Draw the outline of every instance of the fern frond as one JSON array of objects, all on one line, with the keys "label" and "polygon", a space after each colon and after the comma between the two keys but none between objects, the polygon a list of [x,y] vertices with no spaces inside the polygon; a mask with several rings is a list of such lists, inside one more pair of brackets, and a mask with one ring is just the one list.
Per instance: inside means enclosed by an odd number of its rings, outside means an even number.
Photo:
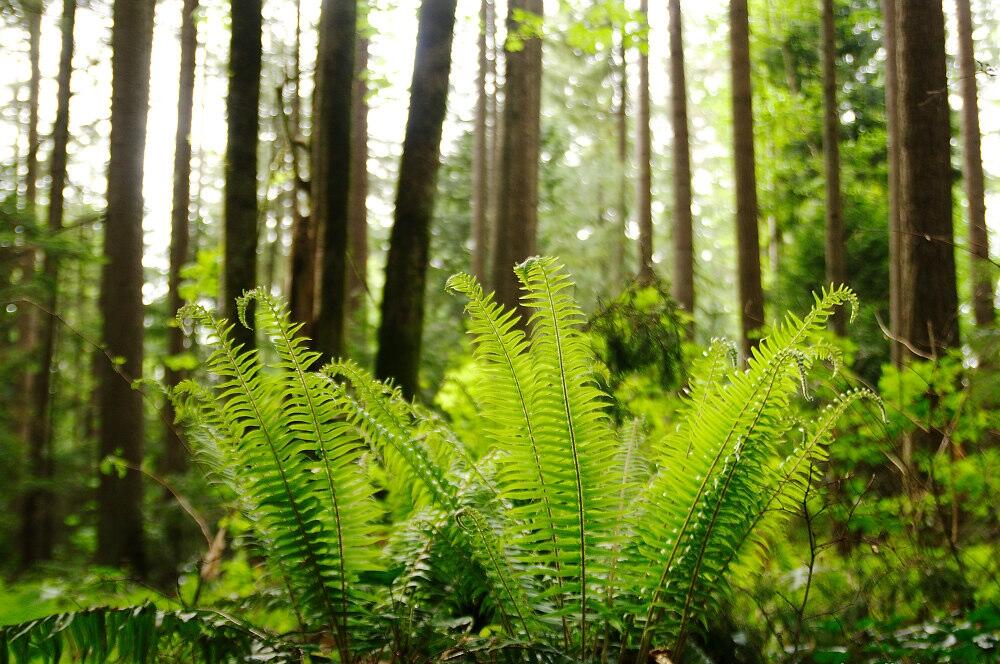
[{"label": "fern frond", "polygon": [[[725,572],[718,564],[742,543],[742,523],[767,485],[768,472],[788,429],[787,407],[799,384],[799,375],[818,358],[809,342],[821,332],[836,306],[857,300],[848,289],[825,291],[805,320],[790,314],[753,352],[745,371],[730,372],[726,383],[696,391],[689,401],[678,432],[666,441],[659,460],[661,467],[646,493],[648,503],[637,524],[639,551],[647,566],[656,566],[661,572],[653,578],[640,569],[638,585],[649,596],[640,654],[647,652],[653,633],[664,615],[672,616],[663,629],[681,643],[693,609],[702,616],[710,601],[705,590]],[[718,366],[718,360],[709,360],[709,366]]]},{"label": "fern frond", "polygon": [[0,627],[0,662],[7,664],[11,659],[17,664],[27,664],[38,661],[59,662],[66,653],[72,660],[99,664],[110,661],[139,664],[157,660],[159,655],[170,655],[166,659],[212,664],[255,659],[300,660],[304,654],[302,646],[292,644],[221,612],[203,610],[163,611],[150,604],[126,608],[97,607],[75,612],[56,614],[24,623]]}]

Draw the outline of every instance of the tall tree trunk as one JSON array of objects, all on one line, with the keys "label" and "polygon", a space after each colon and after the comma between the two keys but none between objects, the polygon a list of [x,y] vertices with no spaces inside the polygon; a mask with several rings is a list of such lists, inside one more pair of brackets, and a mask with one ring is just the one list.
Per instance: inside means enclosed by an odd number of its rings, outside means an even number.
[{"label": "tall tree trunk", "polygon": [[293,181],[291,246],[289,260],[289,282],[288,287],[290,314],[293,320],[304,323],[307,336],[312,334],[312,325],[315,314],[316,262],[316,235],[312,215],[302,213],[300,198],[302,190],[308,196],[308,187],[302,176],[299,157],[303,147],[301,143],[301,109],[302,105],[301,84],[301,0],[296,0],[296,15],[292,78],[294,92],[291,102],[289,136]]},{"label": "tall tree trunk", "polygon": [[993,282],[989,260],[989,236],[986,222],[983,165],[982,160],[975,55],[970,0],[956,0],[958,24],[960,87],[963,101],[961,115],[964,183],[968,201],[969,239],[973,293],[972,298],[974,317],[977,326],[986,327],[991,326],[995,319]]},{"label": "tall tree trunk", "polygon": [[40,81],[40,51],[41,21],[44,10],[44,0],[34,0],[26,4],[26,16],[28,24],[30,69],[28,111],[28,140],[26,160],[26,174],[25,197],[29,209],[33,209],[37,202],[38,159],[39,143],[38,125]]},{"label": "tall tree trunk", "polygon": [[[670,71],[673,136],[673,147],[674,231],[674,273],[673,294],[679,305],[691,315],[694,311],[695,296],[694,289],[694,260],[690,150],[682,22],[679,0],[670,0],[668,8],[669,19]],[[693,323],[687,327],[689,338],[693,333]]]},{"label": "tall tree trunk", "polygon": [[[651,284],[654,277],[652,258],[653,252],[652,200],[650,109],[649,64],[648,52],[642,50],[639,55],[638,106],[636,125],[637,189],[636,203],[639,232],[639,263],[637,277],[640,284]],[[643,21],[648,23],[648,0],[640,0],[640,11]]]},{"label": "tall tree trunk", "polygon": [[902,243],[902,323],[903,337],[916,354],[938,357],[959,343],[958,311],[952,219],[949,112],[947,90],[944,19],[941,0],[909,0],[897,3],[898,111],[901,155],[900,184],[900,211],[903,234]]},{"label": "tall tree trunk", "polygon": [[357,0],[323,0],[319,31],[319,38],[314,95],[311,184],[312,188],[312,222],[323,240],[318,247],[320,273],[319,298],[314,334],[316,349],[327,359],[343,355],[347,299],[351,150],[351,104],[355,73],[354,61],[357,24]]},{"label": "tall tree trunk", "polygon": [[618,53],[618,102],[615,110],[616,120],[616,151],[618,186],[615,225],[615,237],[613,245],[612,274],[615,287],[621,287],[625,272],[627,247],[628,191],[628,119],[627,114],[628,92],[627,52],[624,31],[621,32]]},{"label": "tall tree trunk", "polygon": [[[22,518],[21,540],[22,544],[22,563],[27,566],[36,561],[51,558],[53,548],[54,520],[51,490],[48,486],[54,475],[51,422],[51,374],[55,349],[56,321],[54,315],[58,306],[59,259],[57,254],[46,252],[43,265],[46,293],[45,309],[49,312],[39,317],[40,356],[37,375],[32,382],[31,398],[34,405],[29,440],[29,472],[37,484],[25,497]],[[63,0],[63,10],[61,22],[61,48],[58,78],[57,110],[53,131],[53,145],[50,170],[51,186],[48,213],[48,231],[53,236],[62,231],[69,131],[69,114],[76,5],[76,0]]]},{"label": "tall tree trunk", "polygon": [[[542,42],[537,37],[524,40],[523,47],[515,51],[505,49],[506,64],[499,177],[497,218],[494,228],[492,280],[498,302],[509,307],[517,307],[519,289],[513,266],[536,252],[542,65]],[[525,12],[541,17],[543,13],[543,0],[509,0],[506,23],[508,35],[517,33],[519,27],[518,13]]]},{"label": "tall tree trunk", "polygon": [[364,324],[367,293],[368,236],[367,201],[369,183],[367,166],[368,152],[368,92],[367,73],[369,54],[369,40],[365,35],[359,35],[356,44],[355,76],[352,97],[352,124],[351,165],[348,222],[349,229],[348,294],[348,305],[352,323],[358,334],[353,335],[363,343],[367,330]]},{"label": "tall tree trunk", "polygon": [[742,349],[744,357],[748,357],[752,348],[757,342],[755,336],[764,324],[763,295],[761,280],[754,142],[747,0],[730,0],[730,27],[735,180],[736,190],[736,225],[738,264],[738,284]]},{"label": "tall tree trunk", "polygon": [[489,65],[487,37],[490,14],[489,0],[480,0],[478,47],[477,93],[475,111],[473,152],[472,157],[471,235],[471,271],[481,282],[485,282],[487,261],[486,250],[488,242],[487,205],[490,184],[488,176],[489,159],[488,122],[488,93],[486,89]]},{"label": "tall tree trunk", "polygon": [[[233,330],[233,341],[247,349],[253,348],[255,344],[254,331],[237,322],[236,298],[256,286],[257,250],[258,240],[257,159],[261,70],[262,64],[262,0],[231,0],[231,29],[228,97],[227,101],[228,129],[225,170],[224,241],[224,298],[223,309],[227,318],[237,323]],[[247,310],[247,322],[253,328],[253,311]]]},{"label": "tall tree trunk", "polygon": [[489,290],[493,290],[492,269],[495,254],[496,230],[500,200],[499,175],[501,171],[500,161],[502,141],[502,120],[500,106],[500,81],[499,67],[502,45],[497,43],[497,0],[487,0],[488,19],[486,22],[487,44],[489,52],[488,65],[488,79],[491,83],[487,101],[488,132],[489,136],[486,215],[487,221],[486,236],[484,240],[484,285]]},{"label": "tall tree trunk", "polygon": [[[837,101],[836,52],[836,30],[834,10],[834,0],[822,0],[822,78],[824,105],[823,136],[826,205],[825,216],[825,250],[826,282],[838,285],[846,283],[846,275],[844,261],[844,226],[841,185],[839,140],[840,128]],[[832,329],[841,337],[846,331],[846,319],[844,311],[837,311],[831,319]]]},{"label": "tall tree trunk", "polygon": [[[167,296],[168,310],[173,316],[183,303],[180,293],[181,270],[189,258],[190,231],[189,227],[191,188],[191,135],[196,59],[198,40],[194,13],[198,7],[198,0],[184,0],[180,36],[180,65],[173,174],[173,190]],[[168,399],[165,408],[165,418],[168,423],[162,470],[168,473],[181,473],[187,466],[186,449],[173,424],[175,418],[172,404]],[[178,356],[184,352],[184,334],[180,326],[170,325],[167,331],[167,356]],[[176,386],[183,377],[182,372],[173,369],[168,365],[165,369],[164,380],[168,387]]]},{"label": "tall tree trunk", "polygon": [[446,111],[456,7],[457,0],[423,0],[420,8],[410,103],[396,198],[394,225],[391,234],[382,304],[375,372],[382,379],[394,379],[408,399],[418,392],[426,274],[430,242],[430,232],[440,159],[440,143]]},{"label": "tall tree trunk", "polygon": [[114,472],[100,474],[98,491],[97,562],[110,565],[128,563],[141,573],[146,565],[143,540],[141,475],[136,469],[142,464],[144,439],[143,402],[140,393],[132,388],[129,380],[142,377],[143,345],[143,203],[142,188],[155,0],[115,0],[113,9],[111,130],[107,202],[100,302],[103,325],[103,339],[107,353],[124,361],[117,365],[101,361],[99,375],[100,459],[113,455],[121,457],[132,467],[121,476]]},{"label": "tall tree trunk", "polygon": [[902,306],[903,298],[901,273],[902,259],[902,234],[900,215],[900,147],[898,105],[897,31],[896,0],[882,0],[884,47],[886,52],[885,79],[886,144],[887,153],[889,217],[888,222],[889,238],[890,354],[894,365],[900,367],[902,362],[902,345],[899,341],[902,337]]}]

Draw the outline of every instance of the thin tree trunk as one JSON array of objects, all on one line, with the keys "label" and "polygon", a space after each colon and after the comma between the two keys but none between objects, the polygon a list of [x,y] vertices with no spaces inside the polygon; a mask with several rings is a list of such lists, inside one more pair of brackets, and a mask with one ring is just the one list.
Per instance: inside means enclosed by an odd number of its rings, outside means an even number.
[{"label": "thin tree trunk", "polygon": [[[500,158],[497,219],[494,228],[492,280],[498,302],[509,307],[517,307],[519,289],[513,266],[536,253],[542,64],[542,42],[537,37],[524,40],[522,49],[515,51],[506,50],[505,94],[501,132],[502,144]],[[519,12],[526,12],[541,17],[543,13],[543,0],[510,0],[508,4],[507,35],[516,33],[519,26],[517,18]]]},{"label": "thin tree trunk", "polygon": [[736,187],[736,223],[741,341],[744,357],[748,357],[757,342],[756,335],[764,325],[763,294],[761,280],[758,217],[753,129],[752,95],[750,71],[749,27],[747,0],[730,0],[730,26],[735,183]]},{"label": "thin tree trunk", "polygon": [[917,355],[939,357],[959,343],[958,311],[952,219],[949,110],[947,92],[944,17],[940,0],[908,0],[897,4],[898,109],[901,156],[900,183],[900,210],[902,231],[902,323],[903,337]]},{"label": "thin tree trunk", "polygon": [[[142,233],[143,207],[142,188],[155,0],[115,0],[113,11],[111,132],[107,203],[100,303],[103,325],[103,339],[107,353],[122,360],[120,366],[101,361],[99,373],[99,457],[119,456],[136,469],[142,464],[144,439],[143,402],[140,393],[132,388],[129,380],[142,377],[144,326],[143,322],[142,273],[143,238]],[[97,562],[110,565],[127,563],[142,574],[146,565],[143,539],[141,474],[130,468],[120,477],[116,472],[100,473],[98,493]]]},{"label": "thin tree trunk", "polygon": [[[189,225],[191,190],[191,136],[196,59],[198,40],[194,14],[198,6],[198,0],[184,0],[180,38],[181,47],[173,178],[173,193],[171,223],[171,238],[168,274],[168,310],[172,316],[184,304],[180,294],[181,270],[189,258],[190,229]],[[172,425],[167,427],[163,464],[163,470],[168,473],[180,473],[188,466],[186,449],[173,424],[174,414],[172,403],[167,399],[164,412],[166,421]],[[184,334],[179,325],[170,325],[167,331],[167,356],[178,356],[184,352]],[[171,369],[169,365],[165,368],[164,381],[168,387],[176,386],[183,377],[183,372]]]},{"label": "thin tree trunk", "polygon": [[[228,100],[228,134],[225,169],[224,242],[224,310],[226,317],[236,323],[232,333],[234,341],[246,350],[255,346],[255,332],[237,321],[236,298],[256,286],[258,232],[257,225],[258,206],[257,195],[257,158],[261,70],[262,64],[262,0],[231,0],[231,29]],[[248,326],[253,327],[253,310],[247,310],[246,315]]]},{"label": "thin tree trunk", "polygon": [[[690,147],[687,107],[686,80],[683,45],[682,19],[679,0],[670,0],[668,8],[669,15],[670,69],[674,160],[673,169],[674,209],[674,273],[673,294],[679,305],[691,315],[694,311],[695,298],[694,287],[694,260]],[[694,334],[693,322],[687,329],[689,337]]]},{"label": "thin tree trunk", "polygon": [[487,204],[489,197],[489,181],[488,177],[489,149],[487,132],[488,108],[487,78],[489,66],[487,36],[490,11],[487,0],[480,0],[478,50],[477,91],[474,126],[474,140],[472,160],[471,231],[471,271],[480,281],[484,283],[487,262],[486,249],[488,241]]},{"label": "thin tree trunk", "polygon": [[367,203],[369,184],[367,167],[368,151],[368,92],[367,73],[369,53],[369,39],[359,34],[356,45],[355,77],[353,87],[351,131],[352,135],[350,188],[348,217],[349,234],[348,291],[348,304],[351,321],[357,333],[354,337],[363,343],[366,336],[365,307],[368,292],[367,279],[368,250]]},{"label": "thin tree trunk", "polygon": [[357,24],[357,0],[324,0],[321,13],[314,99],[311,182],[312,188],[312,222],[322,237],[317,249],[320,269],[319,299],[314,334],[316,348],[326,360],[343,354],[346,328],[348,261],[351,152],[351,104],[355,73],[354,61]]},{"label": "thin tree trunk", "polygon": [[[822,78],[824,105],[823,138],[826,204],[825,217],[825,248],[826,282],[838,285],[847,283],[844,260],[844,226],[840,172],[840,153],[839,149],[840,129],[837,101],[836,50],[836,30],[834,10],[834,0],[822,0]],[[835,313],[831,320],[832,329],[842,337],[846,331],[846,315],[842,310]]]},{"label": "thin tree trunk", "polygon": [[613,252],[612,274],[615,287],[620,287],[624,278],[627,248],[628,190],[628,121],[627,114],[628,92],[628,80],[625,35],[621,33],[618,51],[618,102],[615,110],[616,120],[616,150],[618,185]]},{"label": "thin tree trunk", "polygon": [[288,137],[293,178],[292,187],[293,219],[292,223],[288,289],[290,313],[293,320],[304,323],[306,336],[311,336],[311,329],[315,313],[316,261],[316,236],[311,216],[302,212],[300,191],[308,196],[308,186],[302,176],[299,158],[301,150],[301,109],[302,105],[301,84],[301,0],[296,0],[296,17],[292,77],[293,91]]},{"label": "thin tree trunk", "polygon": [[500,106],[501,84],[499,70],[501,46],[497,41],[497,0],[487,0],[488,19],[486,23],[488,54],[488,80],[492,83],[488,96],[488,108],[487,112],[489,140],[487,174],[488,183],[486,209],[487,225],[484,249],[485,258],[483,283],[489,291],[493,288],[492,277],[492,269],[495,254],[496,228],[498,222],[500,189],[498,177],[501,171],[500,159],[502,142],[502,112]]},{"label": "thin tree trunk", "polygon": [[896,7],[896,0],[882,0],[884,47],[886,52],[885,79],[886,142],[888,174],[889,229],[890,333],[890,354],[894,365],[898,367],[902,365],[902,345],[898,340],[902,338],[901,312],[903,299],[901,273],[902,257],[902,240],[899,199],[900,181],[900,150],[898,108],[898,88]]},{"label": "thin tree trunk", "polygon": [[[55,350],[56,322],[54,315],[58,307],[59,258],[56,253],[46,252],[43,265],[46,311],[39,318],[40,356],[37,374],[32,383],[31,399],[34,405],[31,421],[29,443],[29,472],[37,484],[25,497],[21,528],[22,562],[25,568],[36,561],[48,559],[52,556],[55,524],[50,484],[54,474],[51,421],[52,409],[51,378]],[[57,110],[53,131],[53,146],[51,158],[51,186],[48,213],[48,232],[53,236],[62,231],[69,131],[69,107],[70,101],[76,0],[63,0],[63,10],[61,22],[61,48],[58,78]]]},{"label": "thin tree trunk", "polygon": [[975,323],[980,327],[990,327],[995,319],[993,284],[989,259],[989,235],[986,222],[983,165],[982,160],[975,56],[970,0],[956,0],[958,24],[960,87],[963,101],[961,115],[964,183],[968,202],[969,226],[969,241],[971,261],[972,300]]},{"label": "thin tree trunk", "polygon": [[30,72],[28,109],[29,113],[28,124],[28,140],[26,160],[26,174],[25,197],[29,210],[33,210],[37,202],[38,156],[39,147],[38,118],[39,114],[40,70],[40,49],[41,21],[44,10],[44,0],[37,0],[28,4],[26,11],[28,25]]},{"label": "thin tree trunk", "polygon": [[421,4],[408,119],[401,161],[394,220],[387,261],[376,362],[376,374],[383,379],[393,379],[408,399],[418,393],[426,274],[430,242],[430,232],[440,159],[440,143],[446,111],[456,7],[457,0],[423,0]]},{"label": "thin tree trunk", "polygon": [[[639,57],[638,104],[636,127],[637,189],[636,203],[639,232],[639,263],[637,277],[640,284],[650,284],[654,279],[652,258],[653,246],[652,200],[650,109],[649,68],[648,52],[640,51]],[[648,22],[648,0],[640,0],[640,11],[643,22]]]}]

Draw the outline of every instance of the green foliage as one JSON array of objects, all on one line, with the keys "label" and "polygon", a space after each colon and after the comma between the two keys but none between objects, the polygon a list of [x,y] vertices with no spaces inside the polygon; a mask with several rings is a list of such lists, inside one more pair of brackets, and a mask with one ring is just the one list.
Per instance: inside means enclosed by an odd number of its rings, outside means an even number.
[{"label": "green foliage", "polygon": [[[475,426],[489,443],[476,458],[439,417],[416,406],[351,362],[340,360],[316,372],[316,359],[279,301],[259,289],[238,300],[240,313],[255,302],[258,327],[271,349],[244,351],[231,341],[232,325],[191,304],[180,315],[202,326],[214,350],[205,364],[213,378],[202,384],[186,381],[174,393],[181,415],[194,426],[219,479],[241,500],[249,530],[267,562],[273,585],[301,624],[300,648],[350,663],[391,651],[408,662],[436,658],[484,660],[594,661],[661,646],[680,656],[725,593],[727,573],[761,526],[781,522],[777,507],[800,500],[812,478],[811,465],[824,459],[832,426],[850,405],[872,395],[860,390],[839,397],[801,433],[782,417],[810,368],[830,352],[818,338],[835,306],[855,300],[846,288],[824,292],[804,320],[791,315],[755,352],[746,370],[731,366],[727,345],[716,343],[691,371],[690,389],[670,437],[646,441],[641,420],[616,429],[595,376],[595,360],[568,274],[553,258],[533,258],[516,267],[528,320],[499,305],[468,274],[452,277],[447,289],[465,297],[476,365],[469,392],[476,405]],[[212,661],[240,656],[247,648],[286,647],[263,630],[209,621],[208,613],[172,614],[141,606],[128,613],[100,609],[8,627],[9,650],[19,657],[57,656],[65,634],[78,653],[90,653],[94,660],[145,661],[157,646],[149,631],[153,615],[163,626],[158,638],[209,645],[191,658]],[[233,642],[216,651],[216,638]]]}]

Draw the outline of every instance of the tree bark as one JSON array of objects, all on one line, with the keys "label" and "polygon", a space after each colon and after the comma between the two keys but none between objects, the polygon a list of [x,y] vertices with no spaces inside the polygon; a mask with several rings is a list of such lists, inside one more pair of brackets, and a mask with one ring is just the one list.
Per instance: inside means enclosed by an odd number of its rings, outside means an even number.
[{"label": "tree bark", "polygon": [[375,368],[378,378],[394,380],[408,399],[418,393],[426,274],[430,241],[430,232],[440,159],[440,143],[446,110],[457,0],[423,0],[420,9],[410,104],[396,196],[395,217],[390,239]]},{"label": "tree bark", "polygon": [[312,222],[323,239],[318,243],[319,299],[314,333],[316,349],[326,360],[343,355],[347,299],[351,150],[351,103],[355,74],[354,60],[357,23],[357,0],[324,0],[321,13],[314,97],[311,182],[312,190]]},{"label": "tree bark", "polygon": [[[40,344],[39,366],[35,378],[31,381],[33,409],[30,425],[29,450],[29,472],[36,485],[26,495],[23,507],[21,536],[23,565],[27,567],[36,561],[50,559],[53,551],[55,524],[50,486],[54,473],[51,422],[51,375],[55,350],[56,322],[54,315],[58,307],[59,257],[54,252],[46,252],[43,264],[46,313],[39,317],[38,329]],[[58,74],[57,110],[53,130],[53,145],[50,170],[51,184],[47,223],[49,234],[53,236],[62,231],[69,131],[69,118],[76,0],[63,0],[60,61]]]},{"label": "tree bark", "polygon": [[964,181],[968,205],[969,227],[969,241],[971,261],[972,300],[975,323],[980,327],[990,327],[995,320],[994,293],[991,266],[989,260],[989,236],[986,221],[983,164],[982,160],[975,55],[970,0],[956,0],[958,29],[960,84],[962,99],[961,125],[962,133]]},{"label": "tree bark", "polygon": [[308,185],[302,177],[299,155],[303,147],[301,133],[301,109],[302,105],[301,84],[301,0],[296,0],[296,17],[292,77],[293,93],[291,101],[290,124],[288,129],[293,177],[292,190],[293,219],[292,223],[288,289],[290,314],[293,320],[304,323],[306,336],[311,336],[315,312],[316,262],[316,235],[311,215],[303,213],[300,200],[302,190],[308,196]]},{"label": "tree bark", "polygon": [[756,334],[764,326],[763,294],[761,281],[759,237],[753,127],[752,95],[750,70],[749,26],[747,0],[730,0],[730,26],[735,183],[736,193],[736,223],[741,340],[744,358],[749,357],[751,350],[757,343]]},{"label": "tree bark", "polygon": [[[639,55],[638,105],[636,125],[637,189],[636,203],[639,232],[639,263],[637,277],[640,284],[650,284],[654,279],[654,275],[652,259],[653,251],[652,199],[650,109],[649,70],[648,52],[644,48]],[[648,23],[648,0],[640,0],[640,11],[643,21]]]},{"label": "tree bark", "polygon": [[902,331],[912,356],[939,356],[959,344],[958,310],[952,220],[949,111],[947,93],[944,17],[941,0],[908,0],[897,4],[897,52],[899,104],[898,109],[900,144],[900,207],[902,236]]},{"label": "tree bark", "polygon": [[902,338],[902,305],[903,299],[901,274],[902,258],[902,238],[900,214],[900,146],[898,108],[898,88],[896,0],[882,0],[884,47],[886,53],[885,84],[886,139],[888,175],[889,225],[890,333],[890,354],[894,365],[898,367],[902,365],[902,345],[898,340]]},{"label": "tree bark", "polygon": [[[825,216],[825,250],[826,282],[837,285],[846,284],[844,258],[844,226],[840,172],[840,153],[839,149],[840,129],[837,101],[836,52],[836,30],[833,0],[822,0],[822,80],[824,105],[823,128],[823,143],[826,205]],[[831,319],[831,328],[842,337],[846,331],[846,313],[839,309]]]},{"label": "tree bark", "polygon": [[142,377],[144,323],[142,258],[143,252],[143,205],[142,188],[155,0],[115,0],[113,9],[111,130],[107,202],[100,302],[103,325],[103,339],[107,353],[122,362],[117,366],[102,361],[99,372],[99,451],[101,460],[113,454],[132,466],[120,477],[115,471],[100,474],[98,491],[97,562],[108,565],[129,564],[141,574],[146,566],[143,540],[141,475],[136,469],[142,464],[144,440],[143,403],[140,393],[132,388],[129,380]]},{"label": "tree bark", "polygon": [[[542,64],[542,44],[539,38],[526,38],[520,51],[505,49],[506,73],[502,127],[497,218],[494,228],[492,280],[498,302],[511,308],[518,305],[519,289],[513,266],[536,253]],[[509,0],[506,23],[508,35],[515,34],[520,26],[516,14],[522,11],[539,16],[543,15],[543,0]]]},{"label": "tree bark", "polygon": [[255,346],[252,309],[245,312],[250,329],[237,321],[236,298],[256,286],[258,233],[257,158],[261,69],[262,63],[262,0],[231,0],[231,28],[228,100],[228,134],[225,169],[224,230],[224,310],[226,317],[235,323],[232,335],[235,342],[247,351]]},{"label": "tree bark", "polygon": [[28,141],[26,159],[26,173],[25,198],[29,209],[33,210],[37,202],[38,156],[40,140],[38,130],[39,115],[40,71],[40,49],[41,21],[44,10],[44,0],[26,3],[26,16],[28,24],[30,69],[28,109],[29,113],[28,124]]},{"label": "tree bark", "polygon": [[[172,316],[183,304],[180,292],[182,268],[189,259],[190,230],[189,225],[191,190],[191,135],[196,59],[198,43],[195,15],[199,0],[184,0],[180,36],[181,49],[173,174],[173,188],[167,298],[168,310]],[[168,473],[181,473],[187,468],[187,455],[185,446],[173,424],[176,415],[169,399],[165,405],[165,419],[169,424],[166,431],[163,470]],[[184,334],[179,325],[170,325],[167,331],[167,356],[179,356],[185,351]],[[183,372],[174,370],[167,365],[164,376],[165,385],[175,387],[183,377]]]},{"label": "tree bark", "polygon": [[348,227],[349,225],[348,306],[352,322],[358,333],[355,337],[363,339],[366,335],[365,316],[365,306],[368,292],[367,277],[368,252],[367,203],[369,184],[367,165],[368,153],[368,92],[367,73],[369,54],[369,39],[365,36],[359,35],[356,42],[355,76],[352,95],[352,124],[351,164]]},{"label": "tree bark", "polygon": [[489,199],[489,144],[487,132],[488,110],[488,93],[486,88],[489,65],[487,35],[489,31],[488,24],[491,18],[489,0],[480,0],[478,48],[477,93],[475,111],[472,165],[471,228],[471,272],[481,282],[485,282],[487,259],[486,251],[488,242],[487,203]]},{"label": "tree bark", "polygon": [[[694,284],[694,260],[690,150],[682,22],[679,0],[669,0],[668,12],[669,24],[671,100],[672,108],[673,147],[674,231],[674,273],[673,294],[679,305],[689,314],[693,314],[695,301]],[[693,335],[694,329],[693,322],[687,329],[689,338]]]},{"label": "tree bark", "polygon": [[613,253],[612,276],[615,287],[620,288],[624,279],[627,251],[628,187],[628,119],[627,114],[628,92],[627,52],[623,30],[618,45],[618,102],[615,110],[616,122],[616,150],[618,185]]}]

